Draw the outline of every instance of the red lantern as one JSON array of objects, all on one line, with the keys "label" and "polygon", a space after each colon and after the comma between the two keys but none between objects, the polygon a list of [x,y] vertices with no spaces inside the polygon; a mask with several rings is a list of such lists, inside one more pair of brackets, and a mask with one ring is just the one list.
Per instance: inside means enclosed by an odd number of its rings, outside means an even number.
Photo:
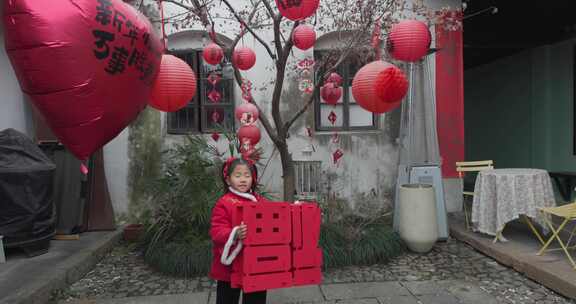
[{"label": "red lantern", "polygon": [[297,1],[291,0],[276,0],[276,3],[281,15],[293,21],[301,20],[306,18],[314,14],[317,9],[319,5],[319,0],[301,0]]},{"label": "red lantern", "polygon": [[341,87],[337,87],[334,83],[330,82],[325,84],[321,87],[320,94],[323,100],[327,103],[331,105],[333,105],[337,104],[340,99],[342,95],[342,89]]},{"label": "red lantern", "polygon": [[239,128],[238,133],[238,137],[241,145],[245,145],[246,144],[251,145],[255,145],[260,141],[261,137],[260,131],[257,126],[251,125],[244,125]]},{"label": "red lantern", "polygon": [[342,77],[337,73],[333,72],[326,78],[325,82],[328,82],[333,83],[337,86],[341,86],[343,81]]},{"label": "red lantern", "polygon": [[366,110],[376,113],[383,113],[391,110],[395,108],[399,105],[407,90],[407,82],[403,73],[392,64],[382,61],[374,61],[361,68],[356,74],[352,83],[352,93],[356,102]]},{"label": "red lantern", "polygon": [[159,110],[167,112],[174,112],[186,106],[194,96],[196,92],[196,77],[194,72],[186,62],[172,55],[163,55],[158,75],[152,89],[149,105]]},{"label": "red lantern", "polygon": [[202,54],[205,62],[212,65],[215,65],[220,63],[224,55],[223,51],[221,47],[215,43],[209,43],[204,49]]},{"label": "red lantern", "polygon": [[257,108],[254,104],[248,103],[242,103],[240,106],[236,107],[235,112],[235,117],[239,120],[242,125],[255,123],[258,120],[259,116],[259,112]]},{"label": "red lantern", "polygon": [[404,20],[397,24],[393,25],[388,38],[387,47],[393,58],[400,60],[411,62],[417,61],[427,54],[431,41],[431,34],[426,24],[417,20]]},{"label": "red lantern", "polygon": [[256,61],[256,56],[253,50],[247,47],[239,47],[234,50],[232,57],[233,64],[239,69],[242,70],[247,70],[253,67]]},{"label": "red lantern", "polygon": [[[61,143],[80,160],[84,160],[120,133],[147,105],[151,90],[151,86],[157,74],[161,59],[162,45],[148,19],[122,0],[96,1],[63,1],[12,0],[0,2],[3,7],[3,33],[6,51],[21,87],[39,111]],[[131,24],[130,30],[138,34],[138,39],[131,39],[126,24]],[[113,23],[115,15],[121,17],[119,24]],[[122,26],[122,33],[118,33],[117,26]]]},{"label": "red lantern", "polygon": [[303,24],[296,27],[293,32],[293,37],[294,46],[302,50],[306,50],[315,45],[316,38],[316,34],[312,26],[307,25]]},{"label": "red lantern", "polygon": [[376,93],[381,100],[388,103],[395,103],[399,101],[406,95],[408,88],[408,82],[402,70],[393,65],[390,66],[378,74],[375,84],[376,86]]}]

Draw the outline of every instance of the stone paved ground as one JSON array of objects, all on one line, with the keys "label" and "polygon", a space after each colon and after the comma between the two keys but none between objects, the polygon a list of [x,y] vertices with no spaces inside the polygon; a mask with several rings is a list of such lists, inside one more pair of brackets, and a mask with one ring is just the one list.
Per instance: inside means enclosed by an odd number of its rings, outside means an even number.
[{"label": "stone paved ground", "polygon": [[[501,303],[576,303],[559,295],[535,282],[481,254],[465,244],[455,240],[438,244],[433,251],[425,255],[409,253],[394,259],[388,264],[363,267],[349,267],[325,272],[324,283],[378,282],[397,281],[404,282],[462,280],[471,283],[494,296]],[[55,299],[67,301],[77,299],[113,298],[169,294],[176,294],[205,291],[213,287],[213,282],[206,277],[183,279],[162,275],[149,268],[135,250],[131,250],[128,246],[122,245],[117,248],[82,279],[70,287],[55,294]]]}]

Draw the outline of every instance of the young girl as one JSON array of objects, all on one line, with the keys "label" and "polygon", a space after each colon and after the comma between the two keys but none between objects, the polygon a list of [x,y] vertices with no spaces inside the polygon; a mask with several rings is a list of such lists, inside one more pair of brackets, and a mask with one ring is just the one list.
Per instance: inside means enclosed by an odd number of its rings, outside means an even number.
[{"label": "young girl", "polygon": [[[241,158],[229,158],[223,166],[222,175],[226,193],[217,201],[212,211],[210,234],[213,242],[213,259],[210,273],[210,277],[217,280],[217,289],[216,304],[236,304],[239,302],[240,292],[240,288],[232,288],[230,284],[231,266],[231,262],[241,249],[239,245],[229,253],[232,243],[236,243],[237,240],[243,240],[246,236],[247,227],[243,224],[236,227],[232,227],[232,214],[233,206],[242,202],[262,202],[266,200],[255,192],[257,177],[256,166]],[[253,304],[266,303],[266,290],[261,292],[243,293],[243,304]]]}]

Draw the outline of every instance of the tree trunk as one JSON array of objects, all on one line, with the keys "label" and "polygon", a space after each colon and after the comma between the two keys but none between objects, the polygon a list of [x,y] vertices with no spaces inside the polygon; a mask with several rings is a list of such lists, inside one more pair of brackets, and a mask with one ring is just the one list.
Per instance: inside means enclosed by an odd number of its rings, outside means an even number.
[{"label": "tree trunk", "polygon": [[284,201],[292,202],[294,200],[295,190],[295,179],[293,163],[291,155],[289,152],[285,136],[284,138],[280,137],[281,143],[282,144],[277,147],[279,151],[281,159],[283,175],[283,197]]}]

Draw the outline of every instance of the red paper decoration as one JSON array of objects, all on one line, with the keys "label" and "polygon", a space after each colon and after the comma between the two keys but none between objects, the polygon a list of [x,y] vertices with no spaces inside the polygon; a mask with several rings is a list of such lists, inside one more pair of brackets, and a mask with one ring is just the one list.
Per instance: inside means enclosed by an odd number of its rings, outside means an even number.
[{"label": "red paper decoration", "polygon": [[163,55],[158,75],[152,89],[149,105],[159,110],[167,112],[174,112],[186,106],[194,96],[196,92],[196,78],[195,73],[186,62],[172,55]]},{"label": "red paper decoration", "polygon": [[251,124],[253,124],[258,120],[259,116],[259,112],[257,108],[254,104],[248,103],[242,103],[240,106],[236,107],[235,112],[235,117],[239,120],[242,125]]},{"label": "red paper decoration", "polygon": [[316,34],[313,27],[305,24],[301,24],[294,29],[293,33],[293,37],[294,46],[302,50],[306,50],[315,45],[316,38]]},{"label": "red paper decoration", "polygon": [[212,86],[216,86],[219,81],[221,80],[221,76],[219,74],[215,73],[210,73],[207,78],[207,80]]},{"label": "red paper decoration", "polygon": [[365,109],[375,113],[383,113],[391,110],[399,105],[407,90],[407,81],[402,71],[391,64],[383,61],[374,61],[361,68],[356,74],[352,83],[352,94],[357,103]]},{"label": "red paper decoration", "polygon": [[387,47],[393,58],[400,60],[411,62],[417,61],[425,55],[427,54],[431,41],[431,34],[426,24],[417,20],[404,20],[397,24],[393,25],[388,38]]},{"label": "red paper decoration", "polygon": [[[1,2],[3,14],[3,33],[6,51],[22,89],[42,115],[61,143],[79,159],[86,160],[93,153],[119,134],[148,104],[152,84],[160,66],[162,45],[148,19],[132,7],[120,0],[98,1],[65,1],[11,0]],[[137,33],[137,39],[132,39],[129,33]],[[121,17],[116,23],[114,16]]]},{"label": "red paper decoration", "polygon": [[331,105],[336,105],[340,99],[342,95],[342,89],[341,87],[337,87],[334,83],[330,82],[325,84],[321,87],[320,94],[323,100],[327,103]]},{"label": "red paper decoration", "polygon": [[337,150],[333,152],[333,162],[334,164],[338,163],[338,161],[342,158],[344,154],[342,150],[341,149],[337,149]]},{"label": "red paper decoration", "polygon": [[238,133],[238,137],[240,141],[241,144],[243,145],[247,143],[250,145],[255,145],[260,141],[261,137],[260,131],[256,126],[252,125],[244,125],[239,128]]},{"label": "red paper decoration", "polygon": [[333,111],[331,111],[328,117],[328,120],[332,123],[330,124],[334,125],[337,119],[337,116],[335,112]]},{"label": "red paper decoration", "polygon": [[343,81],[342,77],[337,73],[333,72],[326,78],[325,82],[332,83],[333,83],[337,86],[341,86]]},{"label": "red paper decoration", "polygon": [[203,58],[206,63],[213,65],[219,64],[221,61],[224,55],[224,53],[221,47],[215,43],[212,42],[206,46],[205,47],[203,51]]},{"label": "red paper decoration", "polygon": [[218,141],[220,137],[219,133],[215,132],[211,134],[212,139],[217,142]]},{"label": "red paper decoration", "polygon": [[247,47],[239,47],[234,50],[233,54],[232,59],[234,66],[241,70],[247,70],[253,67],[256,61],[256,56],[253,50]]},{"label": "red paper decoration", "polygon": [[207,96],[211,102],[212,101],[214,103],[218,103],[220,102],[222,97],[220,92],[218,92],[218,91],[214,89],[210,91]]},{"label": "red paper decoration", "polygon": [[306,18],[314,14],[317,9],[319,5],[319,0],[297,0],[299,1],[291,0],[276,0],[276,3],[281,15],[293,21],[301,20]]}]

